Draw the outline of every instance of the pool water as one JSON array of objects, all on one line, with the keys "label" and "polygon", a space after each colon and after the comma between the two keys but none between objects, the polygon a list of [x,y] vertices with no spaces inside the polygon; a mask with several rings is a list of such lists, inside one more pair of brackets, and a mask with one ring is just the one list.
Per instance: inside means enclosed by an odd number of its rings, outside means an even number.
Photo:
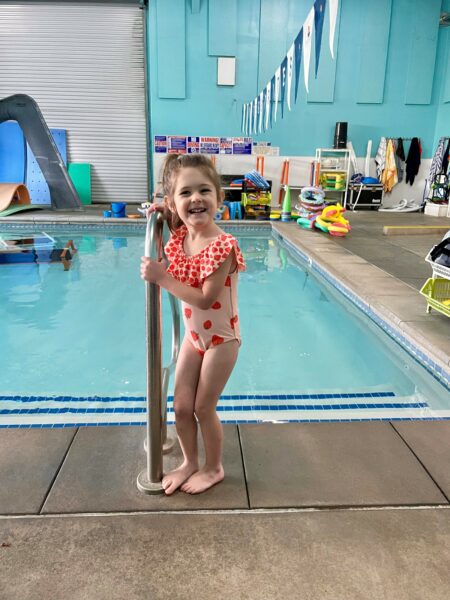
[{"label": "pool water", "polygon": [[[143,249],[143,229],[67,229],[52,227],[49,233],[61,248],[71,238],[78,250],[67,272],[61,263],[36,263],[0,265],[0,353],[2,364],[0,375],[0,425],[53,423],[142,422],[144,417],[146,381],[145,360],[145,318],[144,285],[139,276],[139,264]],[[306,263],[294,256],[272,237],[269,228],[262,231],[251,228],[244,232],[235,231],[247,263],[247,271],[240,276],[239,298],[241,330],[243,341],[238,362],[220,401],[220,413],[224,421],[277,421],[362,418],[421,418],[450,416],[450,393],[381,329],[330,285],[313,274]],[[170,306],[163,293],[164,363],[169,363],[171,338]],[[8,238],[8,231],[0,232],[2,239]]]}]

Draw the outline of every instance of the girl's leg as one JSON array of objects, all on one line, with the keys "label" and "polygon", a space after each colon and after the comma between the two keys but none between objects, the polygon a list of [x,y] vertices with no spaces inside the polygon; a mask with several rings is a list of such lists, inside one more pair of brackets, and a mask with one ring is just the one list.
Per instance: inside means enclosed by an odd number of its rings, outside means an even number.
[{"label": "girl's leg", "polygon": [[163,477],[162,485],[167,495],[171,494],[198,469],[197,424],[194,414],[195,398],[203,359],[185,337],[182,343],[177,363],[175,377],[174,406],[177,433],[184,458],[183,464]]},{"label": "girl's leg", "polygon": [[195,413],[199,421],[205,450],[205,465],[190,477],[181,487],[182,491],[193,494],[200,493],[206,490],[222,480],[224,476],[222,462],[223,430],[216,411],[216,405],[236,362],[239,348],[237,341],[231,341],[208,349],[203,358],[195,401]]}]

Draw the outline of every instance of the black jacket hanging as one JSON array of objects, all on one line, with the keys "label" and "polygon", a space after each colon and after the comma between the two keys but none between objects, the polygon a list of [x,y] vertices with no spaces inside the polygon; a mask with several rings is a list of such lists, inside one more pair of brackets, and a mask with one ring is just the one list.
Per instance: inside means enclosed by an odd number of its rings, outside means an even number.
[{"label": "black jacket hanging", "polygon": [[412,186],[419,169],[421,161],[421,149],[419,139],[416,137],[412,138],[412,139],[408,154],[406,161],[406,183],[410,183]]},{"label": "black jacket hanging", "polygon": [[403,143],[403,140],[400,136],[397,141],[397,147],[396,154],[400,159],[400,160],[404,162],[405,160],[405,155]]}]

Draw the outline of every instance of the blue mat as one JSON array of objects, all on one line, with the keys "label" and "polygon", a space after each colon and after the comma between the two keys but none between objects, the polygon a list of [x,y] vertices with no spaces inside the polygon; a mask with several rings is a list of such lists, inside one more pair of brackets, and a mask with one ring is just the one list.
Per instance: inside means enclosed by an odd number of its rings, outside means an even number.
[{"label": "blue mat", "polygon": [[[40,168],[28,144],[27,143],[26,178],[25,182],[30,194],[31,200],[31,204],[47,205],[51,205],[50,191]],[[49,129],[66,166],[67,164],[66,130],[62,129]]]},{"label": "blue mat", "polygon": [[25,170],[26,148],[24,136],[19,124],[15,121],[7,121],[0,124],[0,183],[24,183],[25,179]]}]

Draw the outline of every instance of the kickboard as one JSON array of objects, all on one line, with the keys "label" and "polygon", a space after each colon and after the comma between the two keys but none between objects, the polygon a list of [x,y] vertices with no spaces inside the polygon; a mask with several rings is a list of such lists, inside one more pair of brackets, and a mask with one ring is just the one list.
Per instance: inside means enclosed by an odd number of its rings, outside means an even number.
[{"label": "kickboard", "polygon": [[0,211],[0,217],[6,217],[19,212],[33,210],[39,210],[44,208],[48,208],[46,206],[32,205],[15,205],[9,207],[3,211]]},{"label": "kickboard", "polygon": [[22,130],[16,121],[7,121],[0,124],[0,183],[24,183],[25,177],[25,169],[26,147],[25,139]]},{"label": "kickboard", "polygon": [[92,204],[91,187],[91,165],[87,163],[68,163],[68,174],[71,179],[83,205],[88,205]]},{"label": "kickboard", "polygon": [[[27,142],[27,155],[26,184],[30,194],[32,204],[50,205],[51,201],[50,192],[45,178]],[[66,130],[62,129],[50,129],[51,134],[65,164],[67,163]]]}]

